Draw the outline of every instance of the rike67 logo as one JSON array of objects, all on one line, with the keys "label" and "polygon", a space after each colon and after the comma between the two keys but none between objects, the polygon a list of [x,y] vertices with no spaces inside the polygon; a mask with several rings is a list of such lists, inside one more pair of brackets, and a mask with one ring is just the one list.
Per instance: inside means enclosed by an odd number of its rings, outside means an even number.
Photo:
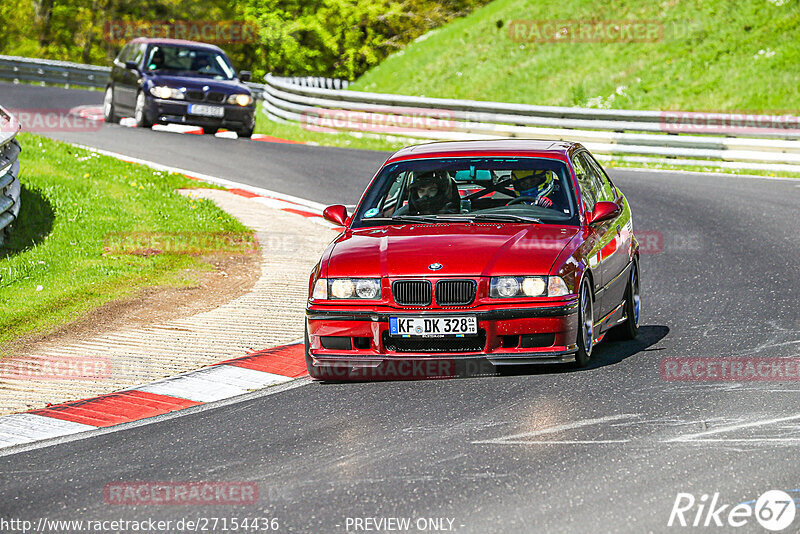
[{"label": "rike67 logo", "polygon": [[715,493],[711,496],[704,494],[697,500],[693,494],[687,493],[678,493],[674,502],[667,525],[671,527],[675,526],[684,527],[729,527],[738,528],[751,523],[753,519],[762,527],[770,531],[782,531],[791,525],[795,518],[796,512],[796,503],[789,494],[780,490],[771,490],[764,493],[755,501],[744,502],[736,505],[720,504],[719,493]]}]

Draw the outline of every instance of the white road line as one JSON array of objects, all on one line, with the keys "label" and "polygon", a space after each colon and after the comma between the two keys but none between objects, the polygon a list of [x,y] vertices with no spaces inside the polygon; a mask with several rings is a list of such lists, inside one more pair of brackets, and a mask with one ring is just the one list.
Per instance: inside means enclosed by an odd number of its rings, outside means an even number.
[{"label": "white road line", "polygon": [[519,444],[523,445],[536,444],[547,445],[580,444],[604,444],[627,443],[631,441],[626,439],[627,440],[552,440],[548,441],[538,440],[533,440],[529,441],[525,440],[515,441],[511,440],[495,441],[473,442],[473,444],[484,444],[489,443],[506,445],[507,444]]},{"label": "white road line", "polygon": [[259,187],[249,185],[188,170],[161,164],[110,151],[105,150],[85,145],[81,145],[75,144],[74,146],[96,153],[102,154],[122,160],[147,166],[156,170],[183,174],[194,177],[206,182],[229,188],[242,189],[253,193],[286,201],[301,205],[320,212],[327,206],[310,200]]},{"label": "white road line", "polygon": [[[587,419],[534,431],[506,436],[489,440],[474,441],[473,444],[525,444],[529,441],[519,439],[522,438],[531,437],[560,432],[603,423],[620,420],[637,418],[641,414],[621,414],[619,415],[609,416],[593,419]],[[602,443],[605,441],[599,440],[595,441],[569,440],[563,440],[563,443]],[[532,441],[532,443],[556,443],[545,441]]]},{"label": "white road line", "polygon": [[[745,443],[750,442],[759,443],[763,442],[788,443],[796,443],[800,442],[800,437],[796,438],[707,438],[692,440],[682,440],[683,443],[721,443],[732,442],[736,443],[738,442]],[[676,442],[674,439],[665,441],[665,443]]]},{"label": "white road line", "polygon": [[98,429],[95,426],[72,422],[36,414],[24,413],[19,413],[0,417],[0,447],[5,447],[83,432]]},{"label": "white road line", "polygon": [[236,396],[271,385],[292,380],[293,378],[274,374],[230,365],[220,365],[174,377],[167,378],[134,388],[136,390],[186,399],[201,402],[212,402]]},{"label": "white road line", "polygon": [[728,426],[693,434],[680,436],[669,440],[669,442],[692,441],[699,437],[747,428],[763,426],[788,421],[800,419],[800,415],[793,415],[779,418],[756,421]]}]

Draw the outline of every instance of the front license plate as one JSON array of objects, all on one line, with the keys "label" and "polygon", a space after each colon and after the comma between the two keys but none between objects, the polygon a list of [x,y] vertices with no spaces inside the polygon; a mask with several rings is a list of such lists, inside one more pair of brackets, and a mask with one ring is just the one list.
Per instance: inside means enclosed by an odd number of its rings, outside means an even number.
[{"label": "front license plate", "polygon": [[214,117],[220,118],[224,116],[224,108],[220,106],[205,105],[199,104],[191,104],[188,108],[188,113],[190,114],[203,116]]},{"label": "front license plate", "polygon": [[477,334],[477,320],[475,316],[455,317],[390,317],[390,335],[408,337],[438,337],[451,336],[460,337]]}]

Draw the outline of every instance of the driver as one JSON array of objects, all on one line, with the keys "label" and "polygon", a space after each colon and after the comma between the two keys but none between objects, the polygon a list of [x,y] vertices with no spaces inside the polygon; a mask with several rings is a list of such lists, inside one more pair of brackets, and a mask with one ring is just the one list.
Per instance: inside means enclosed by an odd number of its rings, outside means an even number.
[{"label": "driver", "polygon": [[162,68],[165,60],[164,54],[162,50],[158,48],[156,48],[151,57],[148,67],[149,70],[158,70]]},{"label": "driver", "polygon": [[545,170],[514,170],[511,174],[512,185],[517,197],[527,197],[529,198],[521,203],[549,208],[553,206],[553,201],[547,197],[554,189],[554,175],[551,171]]},{"label": "driver", "polygon": [[456,213],[457,209],[453,205],[453,184],[450,178],[442,172],[428,171],[416,175],[409,187],[409,204],[397,210],[396,214],[401,215],[405,214],[418,215],[445,213]]}]

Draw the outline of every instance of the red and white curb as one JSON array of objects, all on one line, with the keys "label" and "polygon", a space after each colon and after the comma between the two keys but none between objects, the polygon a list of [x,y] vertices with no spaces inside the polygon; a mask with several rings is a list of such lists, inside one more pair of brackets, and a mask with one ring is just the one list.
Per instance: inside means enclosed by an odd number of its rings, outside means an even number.
[{"label": "red and white curb", "polygon": [[0,417],[0,448],[12,447],[134,422],[204,404],[233,398],[264,388],[307,376],[303,343],[297,343],[264,350],[194,371],[144,384],[136,387],[96,397],[49,406],[45,408]]},{"label": "red and white curb", "polygon": [[[0,417],[0,449],[29,445],[37,442],[70,436],[143,420],[205,404],[234,398],[256,390],[285,383],[307,375],[303,343],[295,343],[263,350],[197,370],[108,394]],[[235,194],[252,199],[268,207],[303,216],[327,228],[339,228],[321,218],[323,204],[258,187],[165,165],[87,146],[76,145],[88,151],[105,155],[127,162],[144,165],[155,170],[181,174],[191,179],[218,185]],[[86,110],[81,113],[91,114],[93,110]]]},{"label": "red and white curb", "polygon": [[[204,131],[202,127],[178,124],[157,124],[152,126],[152,130],[183,134],[204,135]],[[70,112],[88,120],[95,122],[104,122],[104,118],[102,106],[96,106],[84,105],[71,108]],[[306,144],[301,142],[262,134],[253,134],[250,139],[254,141],[293,144]],[[235,132],[224,130],[216,133],[214,137],[233,139],[238,139],[238,135]],[[120,126],[133,128],[137,127],[135,119],[128,117],[122,117],[119,122]]]}]

